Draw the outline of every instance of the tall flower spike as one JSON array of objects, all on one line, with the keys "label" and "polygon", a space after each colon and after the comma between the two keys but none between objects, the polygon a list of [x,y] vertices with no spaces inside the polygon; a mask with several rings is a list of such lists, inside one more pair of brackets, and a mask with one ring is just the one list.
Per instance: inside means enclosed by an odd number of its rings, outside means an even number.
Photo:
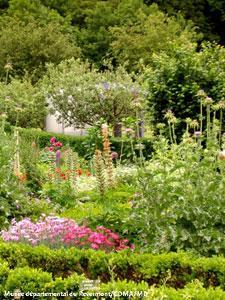
[{"label": "tall flower spike", "polygon": [[109,186],[113,186],[114,182],[113,173],[113,164],[111,152],[110,146],[109,135],[108,126],[105,124],[102,125],[103,144],[103,150],[105,161],[108,178],[108,184]]},{"label": "tall flower spike", "polygon": [[102,154],[100,150],[95,150],[94,160],[94,164],[95,176],[96,176],[98,189],[101,195],[103,196],[105,192],[106,186],[104,170],[104,164]]},{"label": "tall flower spike", "polygon": [[69,180],[72,185],[74,185],[76,181],[77,177],[77,175],[76,171],[78,167],[78,156],[76,152],[75,154],[71,148],[67,149],[64,154],[65,159],[64,159],[67,170],[69,170]]},{"label": "tall flower spike", "polygon": [[15,140],[15,146],[14,163],[14,174],[17,176],[21,175],[20,174],[20,161],[19,144],[19,133],[17,129],[16,129],[14,134]]}]

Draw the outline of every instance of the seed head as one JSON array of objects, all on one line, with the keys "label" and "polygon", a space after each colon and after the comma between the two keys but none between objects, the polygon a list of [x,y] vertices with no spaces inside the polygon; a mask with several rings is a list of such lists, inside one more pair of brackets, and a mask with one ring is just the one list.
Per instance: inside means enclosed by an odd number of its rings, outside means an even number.
[{"label": "seed head", "polygon": [[218,157],[219,160],[225,160],[225,150],[223,150],[219,152]]}]

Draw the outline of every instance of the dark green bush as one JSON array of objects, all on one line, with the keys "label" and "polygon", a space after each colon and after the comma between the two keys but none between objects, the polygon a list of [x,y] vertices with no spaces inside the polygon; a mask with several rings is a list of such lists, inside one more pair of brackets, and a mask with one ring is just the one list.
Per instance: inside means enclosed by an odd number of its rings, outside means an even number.
[{"label": "dark green bush", "polygon": [[85,137],[83,136],[71,136],[62,134],[58,134],[47,132],[37,129],[28,129],[20,128],[19,131],[22,138],[28,139],[32,139],[37,143],[40,148],[45,148],[46,146],[50,146],[50,138],[54,136],[65,145],[69,144],[72,149],[80,155],[78,156],[84,156],[85,154],[85,149],[81,147],[82,143],[85,139]]},{"label": "dark green bush", "polygon": [[[108,300],[115,296],[125,300],[131,299],[138,299],[142,298],[151,300],[164,299],[178,300],[186,298],[199,300],[224,299],[225,295],[224,290],[219,287],[213,288],[215,287],[204,288],[202,283],[198,281],[192,283],[188,283],[183,289],[175,289],[167,286],[166,281],[160,287],[154,286],[149,287],[147,283],[143,281],[138,283],[134,281],[124,280],[112,280],[106,283],[101,283],[100,281],[99,289],[82,290],[82,285],[88,280],[85,276],[74,273],[66,278],[57,277],[53,278],[51,274],[38,269],[27,267],[18,267],[11,271],[7,270],[7,279],[5,279],[0,284],[0,295],[1,299],[12,299],[12,295],[19,295],[19,293],[23,300],[29,298],[28,294],[34,299],[45,299],[51,297],[51,299],[79,299],[92,299],[93,297],[89,295],[98,293]],[[33,292],[33,297],[29,294]]]},{"label": "dark green bush", "polygon": [[[75,136],[60,134],[51,133],[47,132],[37,129],[28,129],[20,128],[19,131],[22,138],[29,139],[33,139],[37,143],[40,148],[45,148],[46,146],[50,146],[50,137],[54,136],[65,145],[69,144],[72,149],[76,152],[82,157],[86,157],[87,152],[87,148],[88,136]],[[151,139],[143,138],[139,140],[133,140],[133,144],[135,148],[135,152],[138,157],[139,155],[139,151],[137,146],[135,147],[139,142],[144,146],[143,154],[146,159],[150,158],[151,154],[153,150],[153,143]],[[122,159],[128,161],[134,160],[131,148],[131,141],[128,139],[123,139],[123,152]],[[111,138],[111,145],[112,151],[116,151],[120,155],[121,151],[122,139],[118,138]],[[93,150],[94,152],[94,147]]]},{"label": "dark green bush", "polygon": [[91,279],[100,279],[103,284],[111,280],[112,276],[116,280],[122,280],[126,279],[130,281],[140,282],[144,281],[151,285],[155,284],[160,285],[166,282],[166,285],[176,288],[182,288],[188,283],[196,279],[202,282],[204,287],[213,286],[219,286],[225,290],[225,258],[220,257],[206,258],[199,258],[193,255],[186,253],[172,253],[153,255],[155,254],[143,254],[133,253],[129,251],[122,251],[118,253],[107,254],[101,251],[87,250],[81,250],[73,248],[69,249],[51,250],[45,246],[33,247],[20,244],[6,243],[0,242],[0,258],[4,259],[8,263],[10,268],[22,267],[39,268],[43,271],[52,273],[53,277],[67,277],[74,273],[82,274]]},{"label": "dark green bush", "polygon": [[196,52],[197,45],[193,44],[188,46],[184,45],[179,47],[175,46],[173,50],[169,55],[163,52],[158,55],[153,55],[151,67],[147,67],[145,74],[146,87],[148,91],[149,103],[149,108],[153,115],[154,123],[165,122],[165,114],[168,109],[172,110],[175,115],[182,123],[175,125],[181,129],[186,127],[184,122],[187,117],[194,119],[199,118],[200,108],[200,102],[197,96],[197,92],[202,89],[217,103],[224,98],[224,89],[221,87],[224,86],[225,63],[225,49],[220,46],[208,43],[202,46],[201,50]]},{"label": "dark green bush", "polygon": [[4,299],[12,299],[12,294],[20,294],[23,299],[31,298],[36,299],[45,299],[51,297],[51,299],[60,299],[64,298],[62,294],[65,293],[72,296],[68,299],[73,299],[72,295],[76,293],[76,299],[80,299],[79,295],[77,295],[81,282],[85,280],[85,277],[82,275],[78,275],[75,273],[68,277],[64,279],[60,277],[53,279],[51,274],[47,272],[41,271],[43,270],[31,268],[27,266],[23,267],[19,267],[12,270],[8,271],[8,276],[5,281],[0,283],[0,295],[2,298],[4,294]]},{"label": "dark green bush", "polygon": [[27,292],[31,292],[31,291],[35,293],[45,292],[46,288],[46,284],[51,282],[52,278],[51,274],[42,271],[38,269],[32,269],[26,266],[27,267],[17,268],[15,269],[10,271],[5,285],[5,290],[8,291],[14,292],[15,290],[19,290],[25,293]]}]

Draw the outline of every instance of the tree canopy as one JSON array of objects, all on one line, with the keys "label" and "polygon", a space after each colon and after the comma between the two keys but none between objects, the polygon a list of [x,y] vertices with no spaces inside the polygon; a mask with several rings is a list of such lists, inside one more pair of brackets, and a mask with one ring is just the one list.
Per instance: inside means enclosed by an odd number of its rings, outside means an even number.
[{"label": "tree canopy", "polygon": [[93,125],[102,118],[108,123],[114,126],[118,123],[122,121],[122,118],[127,117],[135,113],[135,102],[141,100],[141,90],[137,83],[134,83],[131,76],[121,66],[115,70],[108,69],[102,72],[87,63],[83,63],[79,60],[72,59],[63,62],[56,67],[49,65],[47,73],[42,82],[42,87],[46,94],[47,100],[54,110],[59,113],[59,120],[63,120],[66,125],[73,125],[78,127],[86,125]]}]

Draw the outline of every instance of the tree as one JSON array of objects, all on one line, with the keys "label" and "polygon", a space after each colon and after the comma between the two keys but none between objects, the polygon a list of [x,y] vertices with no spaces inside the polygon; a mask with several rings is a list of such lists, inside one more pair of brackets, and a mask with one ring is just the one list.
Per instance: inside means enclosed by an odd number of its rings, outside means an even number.
[{"label": "tree", "polygon": [[136,13],[138,9],[148,10],[148,6],[144,5],[143,1],[137,0],[112,0],[108,1],[92,0],[78,0],[74,1],[72,0],[64,1],[66,0],[57,1],[53,0],[49,1],[43,0],[41,2],[47,6],[55,9],[62,15],[71,18],[71,23],[74,27],[74,36],[82,50],[82,52],[86,58],[98,66],[102,66],[104,58],[110,56],[110,44],[112,41],[112,35],[110,31],[110,27],[118,26],[126,24],[136,19]]},{"label": "tree", "polygon": [[46,114],[46,105],[39,88],[37,85],[32,85],[29,79],[24,79],[22,80],[14,79],[8,84],[0,83],[0,111],[5,114],[6,114],[7,120],[10,124],[15,126],[26,127],[43,128]]},{"label": "tree", "polygon": [[137,20],[130,24],[126,24],[123,26],[119,26],[111,28],[111,31],[113,35],[113,40],[111,44],[112,52],[119,62],[120,63],[128,60],[130,69],[138,69],[140,60],[145,64],[151,63],[153,52],[159,53],[160,51],[169,52],[174,48],[174,45],[183,45],[195,40],[198,38],[191,24],[186,22],[181,16],[176,17],[169,17],[160,11],[156,5],[152,5],[148,14],[144,13],[142,10],[138,10],[136,16]]},{"label": "tree", "polygon": [[141,96],[140,89],[137,83],[134,83],[130,75],[121,67],[115,70],[108,70],[100,72],[87,63],[83,63],[79,60],[70,59],[61,63],[57,66],[49,65],[47,75],[43,78],[42,85],[43,91],[47,91],[46,96],[48,100],[52,105],[55,111],[59,112],[59,121],[63,120],[67,126],[72,125],[78,127],[86,125],[95,125],[97,121],[102,118],[108,123],[116,127],[118,123],[122,121],[122,118],[127,117],[135,113],[135,104]]},{"label": "tree", "polygon": [[61,16],[57,11],[41,4],[40,0],[10,0],[9,4],[9,8],[7,10],[7,15],[11,17],[16,18],[21,21],[28,23],[32,18],[37,22],[40,24],[45,25],[49,23],[54,22],[60,24],[62,30],[62,25],[65,28],[70,26],[70,20]]},{"label": "tree", "polygon": [[52,22],[45,25],[40,25],[39,23],[32,19],[28,22],[24,22],[20,20],[9,17],[2,17],[0,20],[0,75],[3,79],[5,76],[5,67],[9,62],[12,67],[9,73],[13,76],[23,77],[26,72],[31,75],[33,81],[37,81],[42,76],[45,69],[45,63],[50,62],[57,64],[62,60],[67,58],[80,56],[80,49],[72,43],[69,35],[62,32],[60,24]]},{"label": "tree", "polygon": [[191,44],[173,48],[174,52],[169,55],[165,53],[154,54],[152,58],[153,60],[152,65],[146,68],[144,76],[145,87],[148,91],[149,108],[153,114],[155,123],[161,122],[165,122],[164,116],[167,110],[172,110],[176,117],[183,121],[188,117],[195,119],[199,117],[200,107],[200,103],[197,95],[198,91],[202,89],[210,97],[216,102],[225,99],[225,49],[217,45],[208,43],[203,45],[201,50],[197,53],[197,44]]},{"label": "tree", "polygon": [[225,43],[225,34],[223,29],[225,25],[225,6],[223,0],[190,0],[186,1],[174,0],[145,0],[145,3],[148,4],[157,3],[162,11],[171,15],[175,15],[179,12],[181,12],[185,18],[185,19],[192,20],[194,24],[198,27],[198,32],[203,33],[206,40],[217,41],[223,44]]}]

